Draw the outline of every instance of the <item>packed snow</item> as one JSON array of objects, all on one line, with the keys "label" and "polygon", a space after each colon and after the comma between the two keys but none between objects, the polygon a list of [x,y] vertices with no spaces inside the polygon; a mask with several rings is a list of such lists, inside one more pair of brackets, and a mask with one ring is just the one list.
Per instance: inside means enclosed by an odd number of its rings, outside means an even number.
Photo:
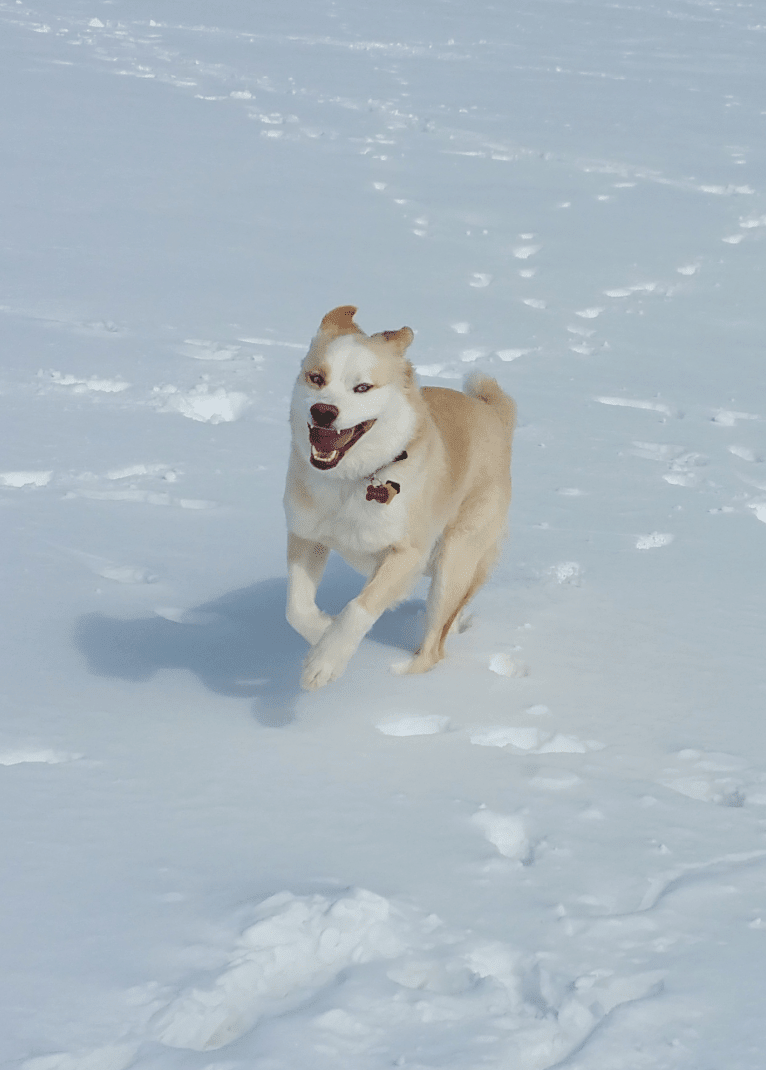
[{"label": "packed snow", "polygon": [[[0,1063],[21,1070],[551,1070],[762,1070],[766,1045],[766,663],[766,399],[763,259],[766,239],[766,16],[757,0],[446,2],[347,0],[0,0],[2,111],[0,461],[4,625],[0,775],[3,878],[0,888]],[[340,680],[311,695],[298,687],[306,643],[286,625],[282,490],[289,446],[288,397],[303,351],[325,312],[351,302],[365,331],[413,327],[412,359],[423,383],[459,388],[467,371],[491,373],[519,403],[509,534],[501,560],[442,664],[421,678],[391,674],[422,633],[424,588],[380,619]],[[333,558],[319,594],[324,610],[337,613],[363,581]]]}]

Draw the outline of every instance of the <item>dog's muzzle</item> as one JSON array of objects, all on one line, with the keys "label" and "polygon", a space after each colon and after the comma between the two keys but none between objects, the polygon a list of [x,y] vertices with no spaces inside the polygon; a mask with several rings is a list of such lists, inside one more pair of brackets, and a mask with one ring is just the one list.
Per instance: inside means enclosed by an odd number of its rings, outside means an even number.
[{"label": "dog's muzzle", "polygon": [[346,453],[375,423],[375,419],[365,421],[345,430],[337,431],[331,428],[308,425],[311,450],[310,463],[316,468],[322,470],[327,470],[335,467]]}]

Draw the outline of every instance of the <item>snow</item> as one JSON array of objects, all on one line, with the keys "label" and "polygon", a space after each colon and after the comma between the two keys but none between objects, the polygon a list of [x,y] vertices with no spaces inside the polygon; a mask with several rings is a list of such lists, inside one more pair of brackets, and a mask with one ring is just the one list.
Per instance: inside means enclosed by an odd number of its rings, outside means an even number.
[{"label": "snow", "polygon": [[[383,1067],[544,1070],[761,1070],[766,1039],[763,1013],[766,847],[764,350],[763,253],[766,237],[764,17],[755,0],[628,5],[600,0],[519,4],[287,0],[279,5],[193,0],[0,0],[2,111],[0,461],[3,698],[0,725],[0,820],[4,862],[0,898],[0,1064],[24,1070],[377,1070]],[[419,641],[423,589],[378,622],[340,681],[309,695],[297,687],[305,644],[286,624],[282,489],[289,445],[288,398],[301,355],[326,310],[353,301],[365,330],[415,329],[411,355],[423,382],[458,387],[469,367],[494,375],[519,403],[509,538],[493,577],[474,602],[472,627],[449,638],[449,659],[423,678],[389,672]],[[363,581],[333,558],[320,593],[324,610],[337,613]]]}]

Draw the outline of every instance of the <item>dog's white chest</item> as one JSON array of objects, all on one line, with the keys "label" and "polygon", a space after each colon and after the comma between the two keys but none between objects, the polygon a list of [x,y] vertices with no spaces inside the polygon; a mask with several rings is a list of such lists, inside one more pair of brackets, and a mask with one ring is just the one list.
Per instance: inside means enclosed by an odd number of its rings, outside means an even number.
[{"label": "dog's white chest", "polygon": [[320,486],[311,487],[313,502],[311,506],[303,508],[295,503],[290,511],[291,529],[299,536],[322,543],[339,553],[355,568],[364,573],[372,572],[378,563],[378,555],[404,539],[407,531],[406,498],[404,493],[397,494],[389,504],[366,500],[366,489],[369,481],[353,481],[349,486],[343,482],[322,480]]}]

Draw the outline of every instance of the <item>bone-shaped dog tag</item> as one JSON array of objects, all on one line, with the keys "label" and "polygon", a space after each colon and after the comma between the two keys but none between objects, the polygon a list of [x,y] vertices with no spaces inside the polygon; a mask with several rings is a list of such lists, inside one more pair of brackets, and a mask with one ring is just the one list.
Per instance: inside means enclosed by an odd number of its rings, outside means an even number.
[{"label": "bone-shaped dog tag", "polygon": [[366,500],[371,501],[375,500],[385,505],[389,504],[400,491],[400,484],[392,481],[388,481],[383,485],[376,485],[372,484],[368,485],[366,492]]}]

